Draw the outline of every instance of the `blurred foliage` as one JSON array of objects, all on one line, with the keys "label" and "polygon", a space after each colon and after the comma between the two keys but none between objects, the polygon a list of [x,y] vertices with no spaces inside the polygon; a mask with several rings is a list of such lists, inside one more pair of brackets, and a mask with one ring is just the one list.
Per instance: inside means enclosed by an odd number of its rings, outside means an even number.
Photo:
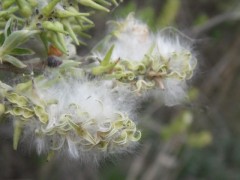
[{"label": "blurred foliage", "polygon": [[[165,107],[156,99],[150,99],[151,103],[145,102],[140,109],[141,113],[140,118],[144,137],[138,149],[131,155],[125,155],[121,157],[115,157],[102,163],[99,168],[84,167],[78,162],[65,163],[57,161],[53,163],[46,163],[46,157],[38,158],[31,153],[26,155],[25,150],[14,152],[10,143],[11,137],[6,136],[8,126],[4,125],[0,130],[0,162],[5,162],[0,164],[0,179],[17,179],[21,178],[34,179],[96,179],[109,180],[126,179],[130,180],[139,179],[168,179],[172,180],[179,179],[210,179],[235,180],[240,179],[240,145],[239,141],[240,133],[240,98],[239,94],[240,86],[240,63],[239,59],[240,35],[240,26],[239,19],[224,21],[208,29],[195,33],[194,29],[199,29],[216,17],[239,10],[240,5],[238,0],[221,1],[217,0],[210,1],[206,0],[198,0],[194,1],[186,0],[156,0],[142,1],[125,0],[119,7],[112,12],[111,17],[101,16],[95,16],[96,26],[96,31],[92,31],[92,37],[98,37],[104,33],[102,25],[106,19],[113,19],[112,14],[119,18],[124,17],[130,12],[135,12],[137,17],[148,24],[151,28],[156,30],[166,25],[170,25],[180,29],[196,41],[195,49],[198,56],[199,70],[190,86],[195,87],[189,90],[189,101],[182,106],[170,107]],[[153,102],[154,106],[149,107]]]},{"label": "blurred foliage", "polygon": [[194,25],[201,25],[205,23],[209,18],[208,18],[207,14],[200,14],[196,19],[195,18]]},{"label": "blurred foliage", "polygon": [[189,127],[192,123],[193,119],[192,114],[189,112],[181,112],[181,114],[179,115],[177,115],[177,117],[173,119],[171,123],[164,127],[162,129],[160,132],[161,135],[164,140],[168,140],[173,137],[181,134],[186,133],[189,128]]},{"label": "blurred foliage", "polygon": [[157,19],[157,26],[162,27],[168,26],[172,24],[174,23],[172,22],[174,22],[180,8],[181,2],[180,0],[167,0],[165,4],[164,5],[159,17]]}]

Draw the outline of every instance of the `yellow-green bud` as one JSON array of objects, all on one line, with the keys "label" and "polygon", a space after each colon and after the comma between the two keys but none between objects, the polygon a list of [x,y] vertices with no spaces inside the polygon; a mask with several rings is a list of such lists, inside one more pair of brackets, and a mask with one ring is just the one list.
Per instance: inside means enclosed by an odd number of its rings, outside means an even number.
[{"label": "yellow-green bud", "polygon": [[78,0],[79,3],[85,6],[90,7],[95,9],[104,11],[109,12],[110,10],[96,3],[92,0]]},{"label": "yellow-green bud", "polygon": [[56,10],[56,12],[55,13],[58,18],[65,18],[77,16],[87,16],[90,14],[88,13],[80,13],[75,11],[61,10]]},{"label": "yellow-green bud", "polygon": [[59,22],[55,22],[55,23],[48,21],[44,21],[42,24],[42,26],[44,29],[52,31],[61,33],[65,34],[69,34],[65,31],[64,32],[63,25],[59,25]]},{"label": "yellow-green bud", "polygon": [[51,0],[48,4],[48,5],[43,8],[42,11],[43,15],[48,16],[51,14],[57,3],[61,1],[62,0]]},{"label": "yellow-green bud", "polygon": [[17,4],[19,7],[20,12],[23,16],[27,18],[31,16],[32,14],[32,8],[29,3],[24,0],[16,0]]},{"label": "yellow-green bud", "polygon": [[2,8],[5,9],[9,8],[9,7],[15,3],[15,0],[2,0]]},{"label": "yellow-green bud", "polygon": [[72,28],[70,24],[66,19],[65,21],[63,21],[64,26],[65,28],[68,32],[71,37],[78,46],[79,44],[79,42],[77,37]]},{"label": "yellow-green bud", "polygon": [[0,17],[5,17],[10,15],[17,11],[19,8],[16,6],[12,6],[14,7],[10,7],[10,8],[6,10],[0,11]]},{"label": "yellow-green bud", "polygon": [[37,0],[27,0],[29,4],[33,7],[36,7],[38,4]]}]

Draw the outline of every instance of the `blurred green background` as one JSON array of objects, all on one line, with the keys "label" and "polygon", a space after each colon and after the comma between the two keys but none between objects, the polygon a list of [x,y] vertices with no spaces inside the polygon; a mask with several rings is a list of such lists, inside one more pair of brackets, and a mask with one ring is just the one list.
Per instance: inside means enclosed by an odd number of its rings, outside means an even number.
[{"label": "blurred green background", "polygon": [[162,28],[168,26],[175,27],[195,41],[194,49],[197,54],[198,68],[194,77],[189,83],[189,101],[182,105],[171,107],[164,107],[158,99],[150,99],[138,109],[139,117],[139,125],[143,132],[143,137],[136,151],[132,153],[110,158],[100,162],[99,168],[89,165],[82,165],[80,161],[65,161],[64,157],[56,161],[46,162],[46,157],[39,157],[22,146],[17,152],[12,150],[12,138],[8,135],[11,130],[10,122],[0,126],[0,179],[21,179],[86,180],[171,180],[214,180],[240,180],[240,51],[240,0],[230,0],[226,1],[216,0],[144,0],[125,0],[122,4],[108,14],[103,13],[97,14],[94,18],[97,27],[91,31],[93,39],[89,41],[89,47],[79,48],[78,53],[83,54],[89,52],[96,42],[106,34],[106,20],[124,18],[131,12],[135,12],[137,18],[148,24],[152,31],[156,32]]}]

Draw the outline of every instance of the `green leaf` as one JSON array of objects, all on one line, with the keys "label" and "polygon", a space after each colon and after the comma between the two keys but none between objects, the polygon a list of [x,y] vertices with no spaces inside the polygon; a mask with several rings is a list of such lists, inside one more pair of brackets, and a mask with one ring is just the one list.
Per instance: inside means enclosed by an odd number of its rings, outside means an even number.
[{"label": "green leaf", "polygon": [[51,1],[47,4],[47,5],[42,8],[42,11],[43,15],[48,16],[51,14],[57,4],[58,3],[60,3],[58,2],[62,0],[53,0]]},{"label": "green leaf", "polygon": [[51,38],[49,39],[55,47],[65,54],[67,54],[66,44],[65,43],[64,39],[64,35],[60,33],[53,33]]},{"label": "green leaf", "polygon": [[46,33],[41,32],[39,35],[39,36],[41,40],[44,45],[46,52],[48,51],[48,37]]},{"label": "green leaf", "polygon": [[63,21],[63,24],[65,28],[73,40],[78,46],[79,44],[79,43],[78,39],[71,26],[69,22],[67,21]]},{"label": "green leaf", "polygon": [[7,22],[5,26],[4,32],[5,40],[11,33],[11,29],[10,29],[12,21],[12,18],[10,18]]},{"label": "green leaf", "polygon": [[15,3],[15,0],[4,0],[6,1],[3,0],[2,4],[2,8],[5,9],[7,9]]},{"label": "green leaf", "polygon": [[104,0],[95,0],[96,2],[101,4],[105,6],[111,6],[111,3]]},{"label": "green leaf", "polygon": [[28,18],[32,15],[33,11],[33,9],[30,5],[29,3],[24,0],[16,0],[16,4],[18,5],[20,14],[26,18]]},{"label": "green leaf", "polygon": [[5,55],[3,58],[3,62],[7,62],[18,68],[23,68],[28,67],[24,64],[18,59],[14,57],[9,55]]},{"label": "green leaf", "polygon": [[106,8],[105,7],[100,5],[92,0],[78,0],[78,2],[82,5],[95,9],[107,12],[110,12],[110,10]]},{"label": "green leaf", "polygon": [[65,68],[76,67],[80,65],[82,63],[80,62],[75,61],[71,60],[67,60],[63,61],[63,63],[58,67],[61,68]]},{"label": "green leaf", "polygon": [[113,53],[114,45],[111,46],[111,47],[106,54],[106,55],[103,60],[102,59],[101,65],[104,66],[108,65],[111,59],[112,53]]},{"label": "green leaf", "polygon": [[9,53],[9,54],[14,55],[32,55],[36,53],[30,49],[22,48],[16,48],[14,49],[10,52]]},{"label": "green leaf", "polygon": [[102,61],[101,62],[99,66],[92,68],[92,73],[95,75],[99,75],[101,74],[110,72],[117,64],[119,62],[119,58],[117,61],[113,62],[111,62],[111,58],[114,47],[114,45],[111,46],[111,47],[106,54],[106,55]]},{"label": "green leaf", "polygon": [[25,42],[33,35],[37,33],[39,33],[39,31],[35,30],[18,30],[20,31],[15,31],[8,36],[5,40],[1,48],[0,49],[0,55],[2,55],[6,54],[10,52],[17,47]]},{"label": "green leaf", "polygon": [[5,39],[4,34],[3,32],[0,32],[0,47],[2,45]]},{"label": "green leaf", "polygon": [[68,32],[64,30],[63,25],[59,22],[54,22],[54,23],[50,21],[44,21],[43,23],[42,21],[42,26],[45,30],[49,30],[57,33],[61,33],[67,35],[68,33]]},{"label": "green leaf", "polygon": [[22,126],[23,126],[21,122],[20,121],[16,121],[14,122],[14,126],[13,141],[13,149],[16,150],[17,150],[18,145],[22,132]]},{"label": "green leaf", "polygon": [[17,11],[19,8],[15,6],[13,6],[5,10],[1,10],[0,13],[0,18],[3,19],[8,19],[9,17],[9,16],[13,15],[13,13]]}]

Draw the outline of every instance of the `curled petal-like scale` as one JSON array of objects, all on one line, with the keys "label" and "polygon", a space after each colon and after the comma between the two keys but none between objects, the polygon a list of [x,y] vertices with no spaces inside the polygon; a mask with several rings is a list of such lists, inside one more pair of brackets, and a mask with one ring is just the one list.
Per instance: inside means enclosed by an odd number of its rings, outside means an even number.
[{"label": "curled petal-like scale", "polygon": [[122,131],[120,135],[115,139],[114,138],[113,142],[119,145],[123,145],[127,143],[127,141],[128,135],[126,131]]}]

